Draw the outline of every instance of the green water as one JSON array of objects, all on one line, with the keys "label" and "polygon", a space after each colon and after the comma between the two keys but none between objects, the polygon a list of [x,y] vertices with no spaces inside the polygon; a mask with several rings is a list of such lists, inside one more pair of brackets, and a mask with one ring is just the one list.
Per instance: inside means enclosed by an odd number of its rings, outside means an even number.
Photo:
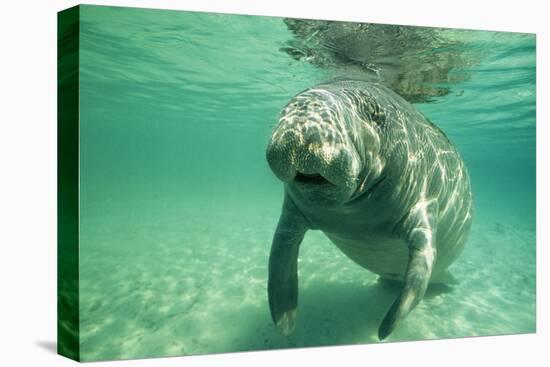
[{"label": "green water", "polygon": [[[272,325],[267,300],[267,263],[272,236],[280,211],[283,189],[265,162],[265,148],[281,107],[297,92],[332,77],[330,70],[292,59],[279,49],[293,37],[279,18],[85,6],[81,8],[80,43],[80,348],[82,360],[135,358],[311,346],[376,343],[378,326],[400,289],[378,284],[376,276],[352,263],[319,232],[308,232],[302,245],[299,261],[300,296],[296,331],[289,337],[282,337]],[[481,60],[469,67],[470,78],[452,87],[452,93],[416,107],[442,128],[458,146],[470,171],[476,204],[474,224],[466,250],[450,270],[460,282],[453,290],[433,289],[387,340],[394,341],[535,332],[535,38],[531,35],[456,31],[455,38],[463,39],[466,50]]]}]

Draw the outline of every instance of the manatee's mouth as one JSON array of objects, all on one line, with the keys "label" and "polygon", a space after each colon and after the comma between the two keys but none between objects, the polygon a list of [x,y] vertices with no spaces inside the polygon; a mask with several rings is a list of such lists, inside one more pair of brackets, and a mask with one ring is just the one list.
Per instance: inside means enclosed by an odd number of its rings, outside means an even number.
[{"label": "manatee's mouth", "polygon": [[313,185],[318,185],[329,184],[331,183],[320,174],[316,173],[311,174],[307,174],[299,172],[298,171],[294,179],[294,181],[299,183]]}]

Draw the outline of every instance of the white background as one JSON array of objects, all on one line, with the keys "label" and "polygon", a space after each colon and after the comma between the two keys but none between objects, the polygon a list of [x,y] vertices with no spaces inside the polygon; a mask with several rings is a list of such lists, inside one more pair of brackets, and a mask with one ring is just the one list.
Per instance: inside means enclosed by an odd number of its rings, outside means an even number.
[{"label": "white background", "polygon": [[[0,366],[67,366],[76,363],[55,354],[56,320],[56,12],[78,3],[74,1],[46,0],[42,1],[5,1],[0,7],[0,286]],[[98,4],[315,18],[525,32],[537,32],[537,243],[538,297],[537,334],[435,341],[289,350],[97,363],[93,365],[140,366],[209,366],[213,365],[276,366],[292,364],[387,366],[400,364],[430,366],[490,366],[548,365],[550,358],[548,291],[548,251],[542,247],[548,242],[548,194],[542,189],[550,186],[547,170],[549,155],[548,133],[545,89],[548,85],[548,63],[549,29],[545,1],[522,0],[506,3],[502,1],[425,1],[421,0],[405,1],[374,0],[366,1],[320,0],[313,2],[299,1],[207,0],[197,1],[113,1],[93,1]]]}]

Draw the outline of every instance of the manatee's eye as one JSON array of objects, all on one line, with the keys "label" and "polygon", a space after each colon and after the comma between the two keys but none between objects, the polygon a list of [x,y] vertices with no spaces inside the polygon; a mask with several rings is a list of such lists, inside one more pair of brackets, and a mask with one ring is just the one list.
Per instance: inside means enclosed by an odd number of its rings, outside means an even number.
[{"label": "manatee's eye", "polygon": [[372,121],[378,125],[378,126],[382,126],[384,124],[386,120],[386,116],[384,110],[380,108],[379,104],[371,100],[366,99],[368,100],[364,100],[365,107],[364,108],[371,121]]},{"label": "manatee's eye", "polygon": [[379,104],[372,100],[372,97],[363,91],[359,90],[354,90],[344,89],[344,92],[348,98],[352,101],[352,103],[356,108],[359,115],[375,123],[379,126],[381,126],[386,122],[386,117],[383,109],[380,108]]}]

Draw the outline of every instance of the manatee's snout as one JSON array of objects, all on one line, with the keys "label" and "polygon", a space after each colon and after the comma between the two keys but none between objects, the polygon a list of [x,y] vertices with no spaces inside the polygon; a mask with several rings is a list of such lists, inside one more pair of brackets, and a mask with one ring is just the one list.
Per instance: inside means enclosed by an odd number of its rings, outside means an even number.
[{"label": "manatee's snout", "polygon": [[296,151],[301,143],[301,136],[293,130],[280,131],[280,126],[273,134],[267,148],[266,157],[269,165],[274,174],[281,180],[286,183],[292,181],[295,177],[297,173],[296,156]]},{"label": "manatee's snout", "polygon": [[330,183],[339,186],[347,186],[348,176],[353,174],[350,169],[352,157],[341,148],[342,144],[334,144],[323,142],[320,138],[320,133],[314,134],[318,136],[308,136],[292,129],[286,129],[282,126],[280,134],[275,133],[270,142],[267,149],[267,160],[274,174],[285,183],[295,180],[301,183]]},{"label": "manatee's snout", "polygon": [[297,186],[304,190],[315,191],[319,196],[319,191],[323,191],[333,197],[343,197],[354,191],[360,169],[359,158],[355,148],[351,143],[345,131],[341,131],[340,126],[334,123],[329,119],[323,119],[315,114],[299,115],[291,113],[282,115],[279,124],[273,133],[267,149],[266,156],[271,169],[277,177],[285,183]]}]

